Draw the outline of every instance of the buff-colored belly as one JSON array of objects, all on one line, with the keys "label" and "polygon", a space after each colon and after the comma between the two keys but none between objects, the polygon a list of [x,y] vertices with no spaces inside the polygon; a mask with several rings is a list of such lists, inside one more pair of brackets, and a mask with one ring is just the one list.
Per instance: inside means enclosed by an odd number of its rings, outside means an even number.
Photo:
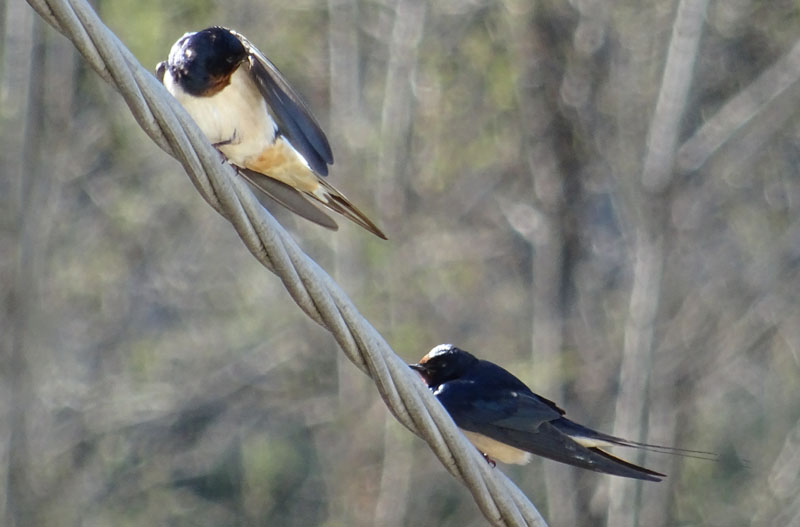
[{"label": "buff-colored belly", "polygon": [[266,148],[262,149],[259,153],[246,159],[243,166],[283,182],[301,191],[312,193],[320,186],[318,178],[309,167],[307,163],[284,138],[280,137],[277,141]]},{"label": "buff-colored belly", "polygon": [[531,460],[532,456],[530,453],[505,444],[483,435],[461,429],[464,434],[477,448],[491,459],[510,464],[526,464]]}]

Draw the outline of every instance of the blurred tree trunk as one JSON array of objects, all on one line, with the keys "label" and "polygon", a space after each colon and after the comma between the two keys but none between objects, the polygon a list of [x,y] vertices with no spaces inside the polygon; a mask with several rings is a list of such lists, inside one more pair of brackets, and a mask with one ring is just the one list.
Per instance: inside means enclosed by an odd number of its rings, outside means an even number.
[{"label": "blurred tree trunk", "polygon": [[33,463],[36,453],[31,451],[28,433],[36,397],[32,368],[35,361],[35,347],[30,336],[35,332],[39,294],[37,271],[43,261],[42,240],[43,235],[42,220],[49,216],[43,211],[42,190],[50,176],[42,171],[40,162],[44,99],[44,38],[41,20],[34,20],[27,6],[17,1],[8,5],[4,48],[2,113],[9,116],[3,126],[4,144],[14,145],[3,157],[3,172],[11,176],[7,184],[15,186],[7,195],[8,201],[4,207],[3,228],[12,230],[1,235],[16,242],[8,247],[12,254],[13,269],[1,271],[8,278],[1,281],[4,311],[0,355],[4,384],[8,386],[7,421],[3,427],[7,436],[5,499],[5,523],[10,527],[40,526],[41,518],[33,478]]},{"label": "blurred tree trunk", "polygon": [[[376,177],[377,199],[383,222],[394,227],[392,243],[399,247],[412,233],[407,229],[396,228],[404,224],[403,217],[408,213],[405,199],[410,181],[411,154],[410,150],[415,104],[414,92],[419,46],[425,24],[427,2],[423,0],[398,0],[393,9],[393,25],[389,42],[380,122],[379,151]],[[409,500],[411,470],[413,463],[411,438],[400,430],[394,418],[384,411],[384,433],[383,460],[379,492],[375,512],[375,525],[405,524]],[[388,328],[384,333],[392,340],[402,315],[396,311],[401,306],[406,284],[404,278],[406,261],[393,259],[384,269],[383,278],[385,282]]]},{"label": "blurred tree trunk", "polygon": [[[567,191],[554,137],[555,117],[546,97],[545,85],[551,81],[540,66],[549,50],[534,28],[534,4],[524,0],[506,0],[505,5],[510,40],[509,45],[516,82],[516,90],[520,119],[521,147],[532,183],[533,193],[528,229],[523,229],[531,250],[532,305],[530,365],[537,389],[559,401],[565,401],[563,357],[565,302],[563,295],[564,272],[568,272],[565,259],[567,247],[564,219]],[[577,498],[574,472],[554,463],[543,463],[547,494],[548,518],[552,525],[577,525]]]},{"label": "blurred tree trunk", "polygon": [[[704,0],[682,0],[677,7],[658,99],[647,136],[647,146],[640,184],[633,187],[631,206],[637,218],[634,236],[632,285],[624,338],[623,354],[619,375],[619,391],[615,411],[614,434],[635,440],[648,440],[645,418],[653,363],[654,331],[663,299],[661,289],[665,252],[670,223],[667,191],[672,183],[679,131],[693,74],[708,2]],[[639,509],[636,490],[642,483],[613,477],[609,484],[608,525],[616,527],[636,525]],[[648,518],[661,520],[666,509],[666,493],[648,494]],[[671,413],[652,416],[664,423],[660,431],[666,435],[661,440],[674,439],[675,425]],[[652,411],[674,405],[674,395],[663,390],[659,395],[664,398],[660,405],[652,407]],[[662,378],[664,385],[674,384]]]},{"label": "blurred tree trunk", "polygon": [[379,206],[388,225],[400,225],[402,216],[407,213],[405,199],[412,165],[409,149],[414,113],[414,98],[413,89],[415,85],[419,44],[423,34],[427,3],[423,0],[400,0],[393,6],[394,21],[389,42],[389,52],[381,111],[379,153],[377,171]]},{"label": "blurred tree trunk", "polygon": [[[329,0],[327,4],[329,19],[328,29],[330,92],[330,116],[329,137],[332,143],[335,161],[332,172],[350,183],[345,188],[364,187],[370,184],[368,175],[364,173],[364,165],[354,149],[360,138],[359,117],[362,111],[361,53],[359,43],[359,8],[357,0]],[[323,452],[330,468],[326,471],[325,478],[331,500],[329,506],[329,522],[356,525],[370,523],[372,511],[352,506],[367,496],[374,498],[375,488],[365,489],[363,472],[351,469],[363,461],[363,453],[355,449],[351,436],[340,436]],[[344,355],[336,350],[336,363],[338,384],[337,419],[341,427],[351,430],[354,436],[363,433],[364,406],[374,392],[365,378]],[[333,275],[346,291],[356,300],[363,292],[364,284],[358,280],[348,270],[361,268],[365,265],[362,255],[364,243],[363,232],[358,232],[353,236],[346,236],[341,230],[330,238],[335,270]],[[368,212],[375,208],[361,197],[372,194],[361,192],[356,196],[346,193],[381,226],[381,221]]]}]

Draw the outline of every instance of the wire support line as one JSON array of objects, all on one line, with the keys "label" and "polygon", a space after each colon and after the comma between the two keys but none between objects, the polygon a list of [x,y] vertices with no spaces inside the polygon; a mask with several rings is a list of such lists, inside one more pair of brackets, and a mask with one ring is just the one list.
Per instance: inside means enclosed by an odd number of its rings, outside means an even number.
[{"label": "wire support line", "polygon": [[302,251],[294,240],[258,201],[246,184],[229,164],[221,162],[221,158],[183,108],[105,25],[85,0],[27,0],[43,19],[69,39],[96,72],[120,92],[138,123],[154,142],[181,163],[198,191],[211,206],[231,223],[250,252],[281,280],[296,303],[309,317],[330,331],[345,354],[358,368],[370,376],[391,413],[406,427],[426,441],[447,470],[467,486],[480,510],[491,524],[498,527],[517,526],[544,527],[546,523],[534,505],[499,469],[492,468],[460,432],[448,414],[419,379],[395,353],[330,276]]}]

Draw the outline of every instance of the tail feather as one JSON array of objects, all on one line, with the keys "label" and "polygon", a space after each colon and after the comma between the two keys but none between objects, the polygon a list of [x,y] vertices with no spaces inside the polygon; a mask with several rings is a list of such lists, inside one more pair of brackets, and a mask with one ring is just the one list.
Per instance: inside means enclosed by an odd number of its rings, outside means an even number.
[{"label": "tail feather", "polygon": [[695,450],[638,442],[601,434],[608,441],[616,445],[640,449],[658,453],[668,454],[683,457],[715,461],[719,461],[719,454],[708,451]]},{"label": "tail feather", "polygon": [[598,463],[598,468],[594,469],[614,474],[614,471],[622,471],[623,467],[632,471],[637,475],[632,475],[626,471],[624,473],[618,472],[617,475],[620,475],[653,481],[659,481],[666,476],[666,475],[626,461],[596,447],[587,449],[612,462],[613,464],[611,468]]},{"label": "tail feather", "polygon": [[385,240],[387,239],[386,235],[363,213],[348,200],[344,195],[322,178],[318,178],[321,187],[316,192],[307,194],[333,211],[342,215],[379,237]]},{"label": "tail feather", "polygon": [[303,196],[312,198],[332,211],[339,213],[382,239],[387,239],[384,233],[343,195],[322,177],[324,173],[315,171],[309,163],[284,136],[277,135],[273,143],[262,150],[258,155],[244,160],[245,168],[235,162],[242,170],[243,175],[253,183],[278,201],[307,219],[331,229],[335,229],[335,222],[326,216],[309,202]]},{"label": "tail feather", "polygon": [[703,450],[690,450],[686,448],[681,448],[640,442],[609,435],[579,424],[563,417],[552,423],[557,429],[571,437],[575,441],[587,447],[594,447],[623,446],[631,448],[637,448],[663,454],[670,454],[675,456],[688,457],[710,461],[718,461],[719,455],[712,452],[707,452]]},{"label": "tail feather", "polygon": [[497,427],[491,428],[490,433],[492,438],[525,451],[557,461],[593,471],[625,477],[653,481],[660,481],[665,475],[626,461],[600,449],[601,445],[583,444],[570,434],[565,433],[560,427],[554,426],[553,422],[546,422],[541,424],[535,433]]},{"label": "tail feather", "polygon": [[237,167],[241,175],[254,186],[260,190],[267,196],[285,207],[291,211],[308,220],[321,226],[334,231],[338,230],[338,226],[335,221],[305,198],[303,193],[284,183],[255,171],[241,167]]},{"label": "tail feather", "polygon": [[713,452],[680,448],[633,441],[599,432],[564,418],[552,422],[554,426],[577,442],[589,446],[621,446],[641,449],[654,452],[675,455],[683,457],[694,458],[715,461],[719,460],[719,455]]}]

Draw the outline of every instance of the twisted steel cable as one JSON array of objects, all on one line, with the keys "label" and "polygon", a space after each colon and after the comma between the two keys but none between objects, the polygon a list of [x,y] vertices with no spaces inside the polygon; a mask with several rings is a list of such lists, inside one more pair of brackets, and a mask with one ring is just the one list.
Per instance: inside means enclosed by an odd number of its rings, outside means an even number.
[{"label": "twisted steel cable", "polygon": [[299,307],[311,318],[330,331],[348,358],[360,369],[371,377],[390,411],[404,426],[424,439],[447,469],[467,486],[481,511],[490,523],[498,527],[515,526],[547,527],[545,521],[523,493],[499,470],[493,469],[459,431],[448,414],[419,379],[392,350],[382,337],[360,313],[332,278],[303,252],[276,220],[261,206],[247,185],[229,164],[220,162],[220,156],[181,106],[103,23],[85,0],[28,0],[29,4],[52,26],[71,40],[93,69],[120,92],[140,126],[161,148],[181,162],[194,185],[206,201],[232,224],[248,249],[262,264],[279,277]]}]

